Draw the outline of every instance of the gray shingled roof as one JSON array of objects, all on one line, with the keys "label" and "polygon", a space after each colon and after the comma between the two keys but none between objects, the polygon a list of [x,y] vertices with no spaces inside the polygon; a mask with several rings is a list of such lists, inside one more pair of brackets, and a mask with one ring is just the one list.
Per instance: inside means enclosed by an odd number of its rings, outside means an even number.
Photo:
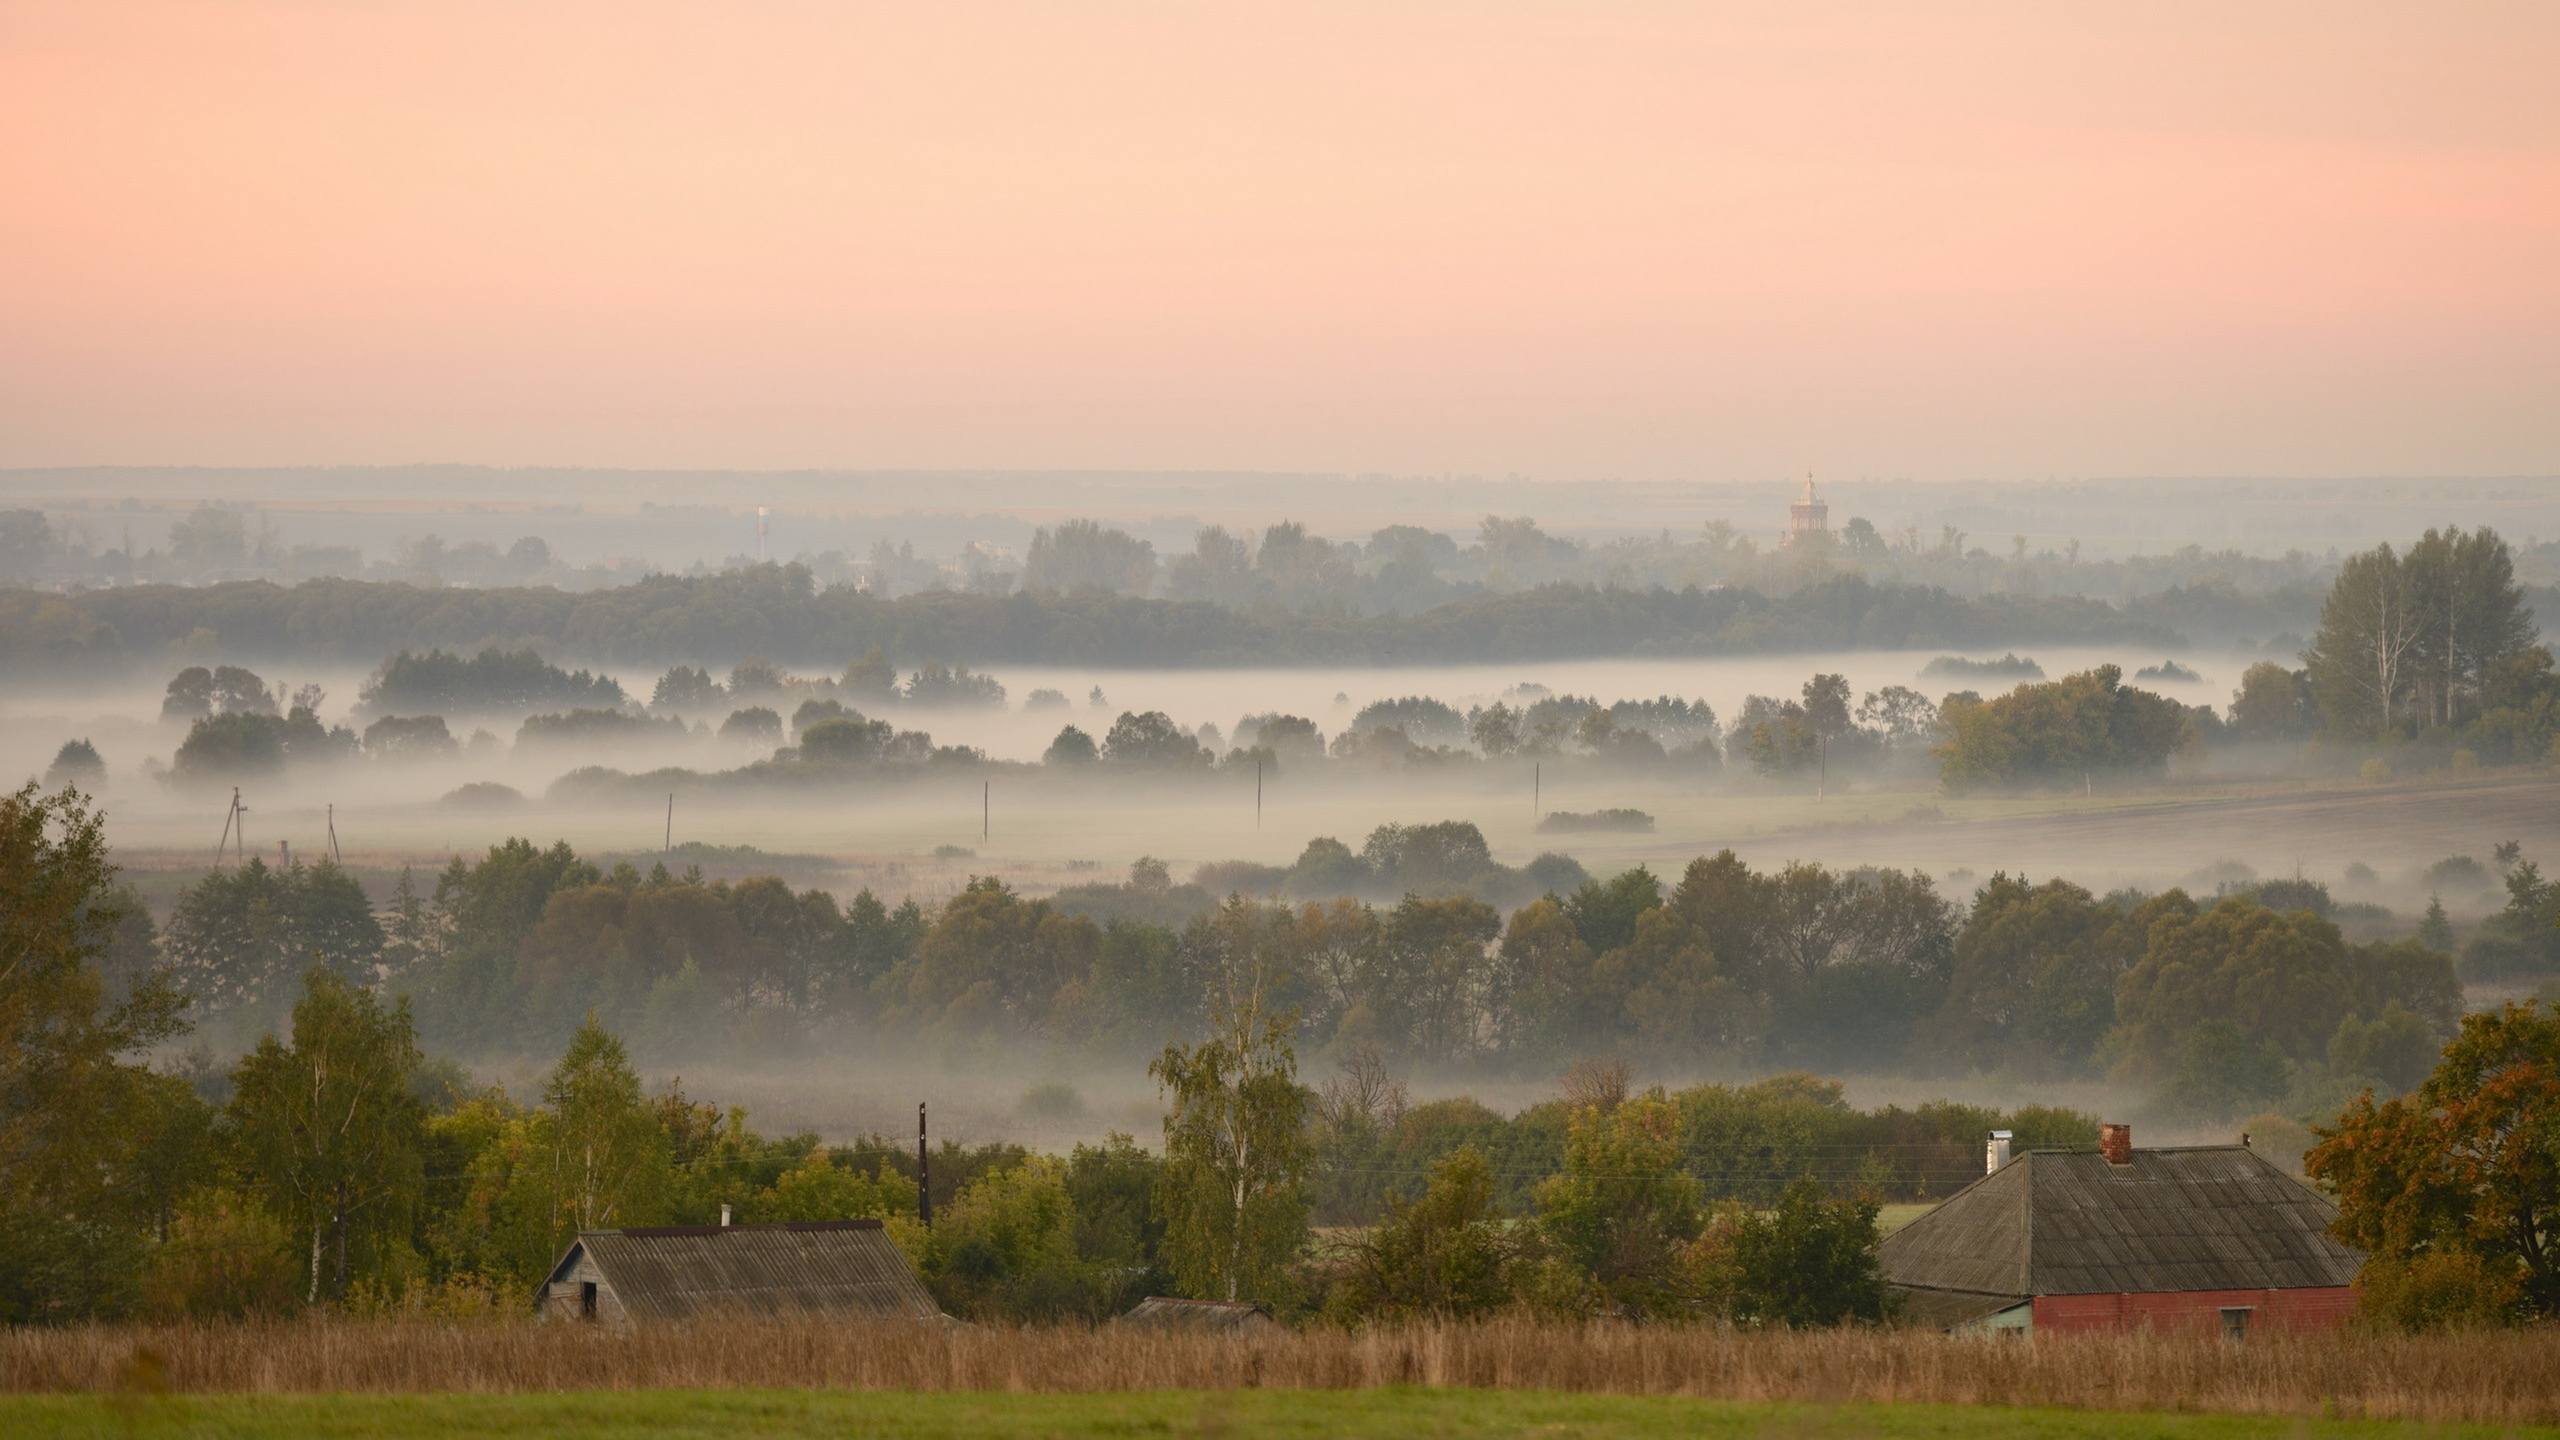
[{"label": "gray shingled roof", "polygon": [[940,1310],[876,1219],[714,1227],[655,1227],[583,1232],[554,1270],[555,1277],[584,1247],[633,1321],[674,1320],[710,1312],[763,1315],[821,1312],[881,1319],[938,1319]]},{"label": "gray shingled roof", "polygon": [[1883,1241],[1880,1251],[1882,1278],[1892,1285],[1998,1296],[2330,1287],[2351,1284],[2363,1257],[2328,1234],[2336,1207],[2243,1146],[2134,1149],[2130,1165],[2111,1165],[2096,1151],[2031,1151],[1972,1185]]}]

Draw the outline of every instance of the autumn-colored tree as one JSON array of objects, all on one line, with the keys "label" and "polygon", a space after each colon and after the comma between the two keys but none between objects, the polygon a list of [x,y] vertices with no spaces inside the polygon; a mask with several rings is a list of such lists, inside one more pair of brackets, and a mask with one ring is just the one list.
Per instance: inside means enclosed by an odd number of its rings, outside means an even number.
[{"label": "autumn-colored tree", "polygon": [[2305,1172],[2335,1193],[2341,1210],[2333,1232],[2377,1262],[2408,1263],[2430,1255],[2477,1255],[2491,1280],[2512,1281],[2526,1306],[2543,1317],[2560,1316],[2560,1016],[2532,1001],[2467,1016],[2435,1069],[2414,1095],[2376,1103],[2369,1092],[2352,1103],[2305,1158]]}]

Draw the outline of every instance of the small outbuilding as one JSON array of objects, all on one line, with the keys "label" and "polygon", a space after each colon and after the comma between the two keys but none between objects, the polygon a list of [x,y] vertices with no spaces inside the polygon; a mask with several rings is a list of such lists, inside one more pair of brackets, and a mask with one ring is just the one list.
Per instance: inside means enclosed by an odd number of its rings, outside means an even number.
[{"label": "small outbuilding", "polygon": [[2098,1150],[2031,1150],[2012,1160],[1995,1137],[1989,1173],[1886,1239],[1879,1250],[1880,1273],[1911,1322],[1949,1331],[2101,1330],[2150,1327],[2206,1329],[2237,1339],[2258,1329],[2317,1330],[2335,1327],[2355,1308],[2351,1286],[2363,1257],[2329,1233],[2337,1211],[2326,1198],[2242,1145],[2133,1149],[2127,1126],[2108,1125]]},{"label": "small outbuilding", "polygon": [[1118,1319],[1117,1324],[1133,1328],[1211,1334],[1250,1336],[1277,1331],[1278,1325],[1265,1308],[1252,1302],[1185,1299],[1151,1295]]},{"label": "small outbuilding", "polygon": [[584,1320],[621,1325],[676,1321],[712,1314],[753,1316],[828,1315],[853,1319],[941,1321],[941,1311],[877,1218],[759,1225],[664,1226],[581,1232],[559,1259],[537,1295],[538,1312],[546,1319]]}]

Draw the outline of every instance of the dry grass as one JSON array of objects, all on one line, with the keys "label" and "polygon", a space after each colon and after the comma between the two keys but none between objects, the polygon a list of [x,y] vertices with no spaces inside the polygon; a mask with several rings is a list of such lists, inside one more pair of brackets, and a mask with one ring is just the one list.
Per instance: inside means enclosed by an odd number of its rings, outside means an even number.
[{"label": "dry grass", "polygon": [[2560,1420],[2560,1329],[2443,1337],[2254,1337],[2241,1346],[2198,1335],[2043,1336],[2027,1342],[1956,1338],[1902,1331],[1757,1334],[1508,1320],[1283,1334],[1261,1341],[1070,1327],[934,1329],[813,1322],[708,1323],[621,1333],[568,1325],[334,1321],[0,1331],[0,1392],[513,1392],[745,1387],[1068,1392],[1279,1387],[1337,1390],[1396,1385],[1698,1396],[1744,1401],[1924,1402],[2516,1424]]}]

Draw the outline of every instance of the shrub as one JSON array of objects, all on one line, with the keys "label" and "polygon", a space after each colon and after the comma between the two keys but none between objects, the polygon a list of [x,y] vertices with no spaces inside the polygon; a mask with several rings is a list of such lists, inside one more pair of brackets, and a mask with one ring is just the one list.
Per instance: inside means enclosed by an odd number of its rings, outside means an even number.
[{"label": "shrub", "polygon": [[2393,778],[2392,768],[2388,762],[2380,757],[2366,759],[2359,768],[2359,778],[2366,783],[2378,784],[2387,782]]},{"label": "shrub", "polygon": [[2462,1250],[2428,1252],[2405,1259],[2379,1257],[2365,1264],[2355,1282],[2360,1320],[2379,1328],[2406,1331],[2492,1328],[2516,1323],[2521,1313],[2519,1290],[2513,1276],[2499,1273],[2478,1253]]},{"label": "shrub", "polygon": [[153,1250],[142,1281],[144,1311],[156,1319],[232,1319],[289,1313],[300,1303],[303,1271],[284,1225],[253,1200],[234,1190],[210,1188],[194,1191],[180,1202],[166,1241]]},{"label": "shrub", "polygon": [[1035,1123],[1062,1123],[1080,1120],[1088,1113],[1081,1095],[1073,1086],[1063,1082],[1048,1082],[1033,1087],[1024,1094],[1017,1107],[1017,1113],[1024,1120]]},{"label": "shrub", "polygon": [[1617,808],[1588,812],[1556,811],[1541,818],[1535,828],[1542,833],[1651,833],[1655,827],[1655,817],[1640,810],[1629,808]]}]

